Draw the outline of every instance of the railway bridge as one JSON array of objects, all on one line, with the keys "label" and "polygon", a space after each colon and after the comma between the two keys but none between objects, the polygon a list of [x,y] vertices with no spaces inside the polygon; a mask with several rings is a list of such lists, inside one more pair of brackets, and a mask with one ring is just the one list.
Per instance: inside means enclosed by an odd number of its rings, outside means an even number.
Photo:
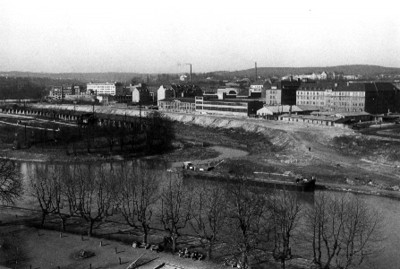
[{"label": "railway bridge", "polygon": [[0,106],[0,113],[8,114],[29,116],[51,120],[68,122],[85,125],[92,124],[96,124],[100,126],[107,126],[131,128],[137,128],[139,124],[144,127],[148,120],[140,115],[120,114],[110,114],[103,111],[97,113],[94,108],[90,112],[86,110],[57,109],[53,107],[37,107],[25,105],[16,105],[4,104]]}]

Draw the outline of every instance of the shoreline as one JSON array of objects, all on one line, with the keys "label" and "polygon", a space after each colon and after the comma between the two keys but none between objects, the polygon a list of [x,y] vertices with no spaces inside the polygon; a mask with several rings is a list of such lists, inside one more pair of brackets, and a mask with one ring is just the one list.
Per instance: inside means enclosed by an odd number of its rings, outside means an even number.
[{"label": "shoreline", "polygon": [[[85,163],[93,161],[100,162],[121,162],[135,159],[138,160],[143,159],[141,160],[163,159],[162,156],[156,155],[149,155],[147,156],[141,155],[125,157],[121,155],[105,156],[100,156],[96,155],[79,157],[64,156],[63,158],[60,157],[53,159],[47,154],[24,152],[19,152],[14,155],[29,155],[23,159],[21,156],[7,156],[9,152],[17,152],[10,150],[2,150],[0,153],[0,159],[6,160],[5,159],[23,163],[45,163],[47,162],[63,164],[68,163]],[[380,189],[368,186],[358,186],[343,184],[323,182],[317,181],[316,186],[316,190],[325,190],[337,192],[343,192],[387,198],[391,199],[400,200],[400,191]],[[220,146],[211,146],[210,148],[218,152],[220,156],[201,160],[189,160],[196,164],[200,165],[215,161],[219,161],[225,159],[234,159],[248,155],[248,152],[241,150]],[[171,168],[177,168],[181,166],[181,161],[170,162]],[[256,182],[263,182],[259,180],[253,180]]]}]

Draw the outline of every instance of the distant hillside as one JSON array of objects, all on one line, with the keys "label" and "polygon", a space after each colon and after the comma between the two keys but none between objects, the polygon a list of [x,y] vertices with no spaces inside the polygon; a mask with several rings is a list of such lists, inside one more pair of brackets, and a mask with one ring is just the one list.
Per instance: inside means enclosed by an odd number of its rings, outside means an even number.
[{"label": "distant hillside", "polygon": [[[0,76],[21,77],[44,77],[57,80],[62,80],[71,79],[80,81],[84,83],[89,82],[112,82],[116,81],[121,82],[129,82],[134,79],[136,82],[149,80],[155,82],[166,82],[178,78],[178,74],[153,74],[109,72],[105,73],[44,73],[22,72],[15,71],[7,72],[0,72]],[[296,74],[319,73],[323,71],[330,72],[338,72],[346,75],[348,74],[361,75],[367,77],[374,77],[381,74],[387,75],[400,74],[400,68],[387,67],[372,65],[343,65],[341,66],[319,67],[259,67],[257,70],[257,74],[262,77],[270,77],[275,76],[280,77],[291,74],[296,75]],[[193,78],[195,81],[203,79],[209,76],[219,79],[229,79],[235,77],[246,77],[253,78],[255,74],[254,68],[251,69],[243,70],[228,72],[230,71],[217,71],[205,73],[199,73],[193,74]]]},{"label": "distant hillside", "polygon": [[61,80],[77,80],[85,83],[90,82],[121,82],[130,81],[134,78],[139,78],[143,79],[146,78],[146,74],[132,73],[120,73],[116,72],[98,73],[45,73],[23,72],[16,71],[6,72],[0,72],[0,76],[21,77],[39,77],[43,78],[43,77],[52,79]]},{"label": "distant hillside", "polygon": [[[320,67],[257,67],[257,75],[264,77],[270,77],[275,76],[280,77],[291,74],[295,75],[298,74],[304,74],[316,72],[317,73],[321,73],[322,71],[331,72],[340,72],[346,75],[348,74],[361,75],[371,77],[381,74],[400,74],[400,68],[387,67],[372,65],[341,65],[343,66]],[[220,76],[254,77],[255,73],[255,69],[254,68],[250,69],[230,72],[222,71],[213,73]]]}]

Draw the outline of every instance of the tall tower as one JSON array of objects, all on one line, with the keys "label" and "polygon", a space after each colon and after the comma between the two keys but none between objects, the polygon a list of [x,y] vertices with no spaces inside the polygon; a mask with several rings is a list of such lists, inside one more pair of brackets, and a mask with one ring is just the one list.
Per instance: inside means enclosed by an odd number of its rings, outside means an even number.
[{"label": "tall tower", "polygon": [[191,63],[187,63],[185,64],[190,66],[190,77],[189,78],[191,83],[192,81],[192,64]]}]

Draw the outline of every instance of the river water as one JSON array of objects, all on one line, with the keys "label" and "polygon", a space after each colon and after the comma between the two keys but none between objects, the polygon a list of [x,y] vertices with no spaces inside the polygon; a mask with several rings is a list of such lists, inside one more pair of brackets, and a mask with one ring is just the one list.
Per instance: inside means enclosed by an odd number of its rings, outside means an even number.
[{"label": "river water", "polygon": [[[361,195],[361,196],[371,208],[378,212],[383,216],[384,227],[382,237],[384,240],[380,247],[382,250],[371,259],[361,268],[373,268],[398,269],[400,262],[400,212],[399,208],[400,202],[389,198],[375,196]],[[17,206],[29,208],[37,208],[36,203],[29,190],[29,181],[31,176],[39,166],[48,165],[44,163],[25,162],[21,164],[21,172],[23,176],[26,189],[24,197],[16,203]],[[130,166],[143,165],[145,162],[145,168],[153,170],[157,170],[166,175],[168,168],[177,168],[180,164],[176,163],[172,164],[156,162],[149,160],[144,160],[140,161],[133,161],[114,163],[103,163],[98,165],[110,167],[112,169],[117,169],[122,166]],[[302,194],[301,199],[308,204],[313,204],[314,193]],[[71,166],[71,164],[57,164],[60,165],[67,165]],[[335,193],[338,195],[343,195],[343,193]]]}]

